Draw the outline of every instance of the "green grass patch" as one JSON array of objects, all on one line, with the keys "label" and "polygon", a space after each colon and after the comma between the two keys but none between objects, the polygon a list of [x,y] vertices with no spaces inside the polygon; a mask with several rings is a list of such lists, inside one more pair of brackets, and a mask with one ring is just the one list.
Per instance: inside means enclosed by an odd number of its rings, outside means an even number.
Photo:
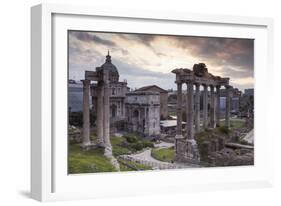
[{"label": "green grass patch", "polygon": [[133,151],[128,147],[126,143],[126,139],[123,137],[112,137],[111,139],[111,143],[113,148],[113,152],[114,156],[117,156],[127,154],[131,154]]},{"label": "green grass patch", "polygon": [[[245,127],[245,120],[243,119],[233,119],[231,120],[230,121],[230,128],[241,128]],[[224,126],[225,124],[225,120],[220,120],[220,125]]]},{"label": "green grass patch", "polygon": [[[105,172],[112,172],[117,170],[112,166],[110,162],[104,155],[104,148],[98,148],[88,151],[82,151],[79,144],[69,144],[69,156],[68,169],[70,174],[88,173]],[[153,147],[153,143],[150,141],[142,139],[136,136],[133,137],[128,141],[126,137],[115,137],[115,136],[111,138],[111,142],[113,150],[113,154],[116,158],[117,156],[127,154],[131,154],[147,147]],[[143,165],[132,162],[129,162],[128,165],[132,165],[131,167],[123,165],[120,171],[128,171],[133,170],[134,167],[140,170],[152,169]],[[96,136],[92,135],[90,140],[94,141],[96,140]]]},{"label": "green grass patch", "polygon": [[175,156],[175,151],[174,147],[169,147],[171,148],[154,149],[152,151],[151,156],[156,159],[160,161],[168,162],[172,162],[174,160]]},{"label": "green grass patch", "polygon": [[102,148],[97,149],[88,151],[81,151],[80,146],[79,144],[74,144],[69,146],[69,156],[68,169],[70,174],[88,173],[105,172],[111,172],[116,171],[114,167],[113,167],[108,159],[103,155],[104,151]]},{"label": "green grass patch", "polygon": [[[108,159],[103,155],[104,151],[104,149],[100,148],[88,151],[82,151],[79,144],[72,144],[74,145],[70,145],[69,152],[69,160],[68,165],[69,173],[72,174],[90,173],[107,172],[112,172],[116,171],[114,167],[113,167]],[[120,160],[119,162],[121,171],[129,171],[146,170],[150,170],[153,168],[141,164],[130,161]],[[114,139],[115,144],[116,143],[121,141],[116,139]],[[120,147],[116,149],[120,152]],[[129,150],[125,150],[121,152],[126,152]]]},{"label": "green grass patch", "polygon": [[116,156],[120,155],[129,154],[136,152],[148,147],[153,148],[154,146],[153,142],[140,138],[137,136],[131,134],[129,135],[125,135],[121,137],[113,137],[111,138],[111,142],[113,149],[113,154]]}]

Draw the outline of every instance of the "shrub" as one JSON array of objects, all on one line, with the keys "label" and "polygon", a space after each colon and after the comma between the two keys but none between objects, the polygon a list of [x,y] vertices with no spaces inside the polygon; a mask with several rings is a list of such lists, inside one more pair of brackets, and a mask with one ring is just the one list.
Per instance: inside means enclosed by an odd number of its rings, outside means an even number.
[{"label": "shrub", "polygon": [[146,140],[143,141],[143,146],[146,147],[148,147],[153,148],[154,146],[155,145],[151,142]]},{"label": "shrub", "polygon": [[123,137],[125,138],[127,142],[131,143],[135,143],[139,140],[138,139],[136,136],[132,135],[124,135]]},{"label": "shrub", "polygon": [[220,127],[220,132],[224,133],[225,134],[229,134],[229,129],[227,127],[223,126]]},{"label": "shrub", "polygon": [[144,148],[144,144],[140,141],[137,142],[133,144],[132,143],[132,148],[134,148],[136,150],[142,150]]}]

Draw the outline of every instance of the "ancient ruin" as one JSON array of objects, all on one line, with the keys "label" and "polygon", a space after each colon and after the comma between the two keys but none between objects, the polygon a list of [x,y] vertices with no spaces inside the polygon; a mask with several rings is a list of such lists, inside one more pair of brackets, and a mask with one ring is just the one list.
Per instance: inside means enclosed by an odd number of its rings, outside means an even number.
[{"label": "ancient ruin", "polygon": [[[118,170],[120,169],[119,164],[112,152],[111,137],[116,131],[125,134],[135,134],[145,139],[154,141],[161,139],[164,130],[167,136],[171,136],[173,140],[164,139],[168,145],[174,145],[174,150],[175,156],[173,160],[174,164],[165,164],[155,163],[156,167],[161,168],[180,168],[185,165],[200,166],[205,162],[210,166],[215,165],[226,165],[247,164],[253,160],[252,146],[245,146],[238,144],[240,137],[234,133],[229,137],[232,142],[226,142],[225,136],[217,136],[213,132],[208,133],[208,137],[202,142],[200,150],[194,134],[203,132],[217,127],[229,129],[231,109],[235,108],[234,113],[240,105],[233,105],[231,98],[235,96],[240,101],[241,92],[229,85],[229,78],[223,78],[219,76],[215,76],[210,73],[204,63],[194,64],[193,70],[181,68],[172,70],[172,73],[176,74],[176,79],[175,83],[177,84],[176,97],[177,108],[176,111],[176,120],[167,119],[161,124],[160,118],[166,115],[168,108],[168,92],[164,90],[156,85],[145,86],[130,92],[126,81],[120,83],[118,69],[111,63],[111,57],[108,52],[104,65],[96,67],[96,71],[85,71],[85,79],[81,80],[83,83],[83,127],[82,142],[81,146],[83,150],[95,149],[100,147],[104,148],[104,156],[108,158],[113,166]],[[90,109],[93,109],[96,115],[95,125],[97,140],[93,141],[90,140]],[[137,157],[125,155],[122,155],[118,157],[127,161]],[[225,121],[224,125],[220,125],[221,115],[221,111],[225,112],[224,117]],[[221,108],[221,100],[222,94],[225,101],[225,107],[223,111]],[[73,141],[77,140],[77,135],[74,127],[73,132]],[[142,145],[134,139],[130,141],[136,141],[135,146],[142,148]],[[117,126],[120,121],[124,124],[121,130]],[[143,155],[148,155],[151,148],[144,151]],[[237,148],[236,153],[230,148]],[[92,107],[90,105],[90,96],[92,99]],[[139,162],[147,164],[144,160]]]},{"label": "ancient ruin", "polygon": [[[119,81],[119,75],[118,70],[114,64],[112,64],[111,59],[109,52],[108,52],[105,63],[99,67],[96,68],[96,71],[100,71],[107,70],[109,71],[109,87],[110,93],[109,91],[110,113],[110,123],[113,124],[118,121],[126,119],[125,118],[125,102],[126,94],[128,91],[127,82],[125,81]],[[97,113],[99,112],[98,107],[98,102],[100,93],[98,84],[92,84],[91,87],[91,93],[93,105],[94,112]]]},{"label": "ancient ruin", "polygon": [[127,93],[126,103],[126,107],[127,119],[126,118],[127,126],[127,130],[130,132],[134,132],[139,134],[142,136],[152,136],[159,135],[160,131],[160,98],[158,92],[144,91],[135,91]]},{"label": "ancient ruin", "polygon": [[[176,157],[176,161],[183,162],[189,162],[196,163],[200,162],[200,156],[198,151],[197,144],[194,138],[194,130],[199,133],[200,129],[200,90],[201,85],[203,88],[203,128],[205,129],[209,127],[214,128],[220,124],[219,117],[219,106],[220,90],[221,86],[225,86],[227,93],[226,98],[225,127],[229,129],[230,123],[230,89],[232,88],[229,84],[229,78],[224,78],[208,73],[208,69],[204,63],[200,63],[193,66],[193,70],[187,69],[174,69],[172,72],[176,74],[177,94],[177,128],[175,140]],[[186,108],[186,120],[185,133],[183,133],[182,122],[182,118],[183,108]],[[187,95],[186,105],[183,107],[182,103],[183,91],[183,85],[186,85]],[[208,122],[208,109],[207,105],[208,99],[208,88],[210,88],[210,97],[211,101],[210,108],[210,122]],[[195,87],[195,96],[194,93],[194,85]]]},{"label": "ancient ruin", "polygon": [[110,140],[110,98],[109,100],[110,94],[110,83],[118,81],[119,76],[110,64],[111,62],[109,53],[106,58],[107,66],[101,67],[97,67],[95,71],[85,71],[85,80],[82,80],[83,84],[83,135],[82,148],[87,150],[93,146],[90,140],[90,121],[89,117],[90,117],[89,113],[90,109],[89,101],[90,93],[90,85],[91,81],[96,81],[97,101],[97,131],[98,145],[105,147],[104,154],[105,156],[110,159],[115,168],[119,171],[119,165],[117,161],[112,154],[112,148]]},{"label": "ancient ruin", "polygon": [[137,89],[136,91],[146,91],[155,92],[159,93],[160,97],[160,119],[167,119],[168,117],[168,91],[156,85],[148,85],[150,86],[145,86]]}]

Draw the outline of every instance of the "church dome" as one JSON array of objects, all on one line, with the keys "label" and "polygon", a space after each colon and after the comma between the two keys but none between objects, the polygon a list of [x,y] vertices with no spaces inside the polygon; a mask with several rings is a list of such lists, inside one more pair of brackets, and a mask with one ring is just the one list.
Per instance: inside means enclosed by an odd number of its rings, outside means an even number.
[{"label": "church dome", "polygon": [[113,65],[111,61],[111,57],[108,50],[108,54],[107,54],[105,63],[98,68],[98,70],[108,70],[109,74],[109,80],[113,82],[118,82],[119,80],[119,74],[117,69],[115,65],[114,64]]}]

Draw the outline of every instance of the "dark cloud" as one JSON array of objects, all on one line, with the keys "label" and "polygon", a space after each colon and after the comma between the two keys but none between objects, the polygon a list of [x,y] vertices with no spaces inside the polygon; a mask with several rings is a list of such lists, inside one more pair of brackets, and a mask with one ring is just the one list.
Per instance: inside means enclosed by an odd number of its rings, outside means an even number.
[{"label": "dark cloud", "polygon": [[[170,43],[171,47],[184,49],[184,54],[194,57],[200,61],[206,63],[210,70],[212,66],[222,68],[222,76],[226,76],[231,78],[234,80],[245,78],[253,78],[254,62],[254,40],[246,39],[221,38],[201,37],[177,36],[168,36],[137,34],[111,34],[113,38],[109,40],[102,38],[102,33],[79,32],[71,32],[70,35],[83,42],[80,43],[76,41],[70,42],[69,48],[70,60],[71,63],[70,68],[71,72],[78,76],[78,72],[74,71],[78,69],[83,73],[82,71],[89,68],[93,69],[97,66],[101,65],[104,61],[105,55],[100,53],[94,47],[91,49],[83,49],[82,43],[92,41],[95,43],[107,46],[112,53],[119,52],[123,57],[120,59],[115,59],[113,54],[112,56],[113,62],[117,67],[119,71],[121,79],[128,79],[128,86],[133,88],[143,86],[149,84],[156,84],[166,89],[173,88],[175,87],[173,74],[167,74],[159,72],[150,71],[145,68],[145,65],[150,65],[149,58],[145,58],[139,57],[138,61],[140,65],[133,64],[129,64],[127,60],[131,55],[127,49],[120,47],[120,45],[117,41],[113,41],[114,37],[118,37],[128,41],[132,44],[141,44],[146,46],[160,58],[163,57],[168,57],[171,55],[170,51],[161,51],[157,50],[156,39],[161,38]],[[162,64],[160,63],[155,66],[159,66]],[[248,86],[252,86],[250,82]]]},{"label": "dark cloud", "polygon": [[126,79],[130,88],[138,88],[147,85],[155,84],[165,89],[175,88],[175,83],[174,85],[175,78],[174,74],[170,73],[166,73],[151,71],[145,69],[133,64],[129,64],[126,62],[120,60],[114,59],[113,58],[113,63],[115,64],[118,69],[121,80]]},{"label": "dark cloud", "polygon": [[184,49],[189,53],[198,58],[210,62],[216,66],[223,66],[242,67],[247,70],[253,70],[254,64],[254,41],[249,39],[234,39],[224,38],[188,37],[173,37],[176,41],[176,45]]},{"label": "dark cloud", "polygon": [[119,73],[124,74],[130,75],[133,76],[140,76],[147,77],[152,76],[150,75],[156,76],[160,78],[165,78],[168,76],[170,76],[170,74],[168,74],[160,72],[150,71],[133,64],[129,64],[120,60],[114,59],[113,58],[113,63],[117,66]]},{"label": "dark cloud", "polygon": [[143,34],[117,34],[117,36],[125,40],[127,40],[132,41],[132,40],[137,42],[138,43],[143,44],[150,47],[151,46],[151,42],[152,42],[158,37],[157,35]]},{"label": "dark cloud", "polygon": [[111,46],[116,46],[116,43],[112,41],[104,39],[101,38],[96,35],[90,34],[87,32],[78,32],[74,31],[69,34],[71,35],[82,41],[89,42],[93,41],[93,43],[104,44],[102,45],[113,47]]},{"label": "dark cloud", "polygon": [[138,39],[139,42],[144,44],[148,46],[151,46],[151,42],[152,42],[158,37],[155,35],[143,34],[139,34],[137,35]]},{"label": "dark cloud", "polygon": [[222,75],[225,76],[230,77],[234,79],[240,78],[242,77],[244,78],[253,77],[253,70],[241,69],[237,69],[236,67],[236,69],[232,67],[226,67],[228,66],[224,67],[223,66]]},{"label": "dark cloud", "polygon": [[[133,40],[141,44],[143,44],[151,48],[152,51],[159,57],[168,55],[164,52],[157,52],[153,46],[153,42],[158,38],[166,38],[166,40],[170,42],[174,42],[175,46],[186,50],[187,55],[191,55],[198,58],[202,61],[206,61],[210,63],[214,66],[218,66],[237,67],[252,71],[254,66],[254,40],[248,39],[223,38],[207,37],[181,36],[162,36],[158,35],[136,34],[119,34],[120,37],[127,40]],[[249,74],[252,72],[248,72]]]}]

